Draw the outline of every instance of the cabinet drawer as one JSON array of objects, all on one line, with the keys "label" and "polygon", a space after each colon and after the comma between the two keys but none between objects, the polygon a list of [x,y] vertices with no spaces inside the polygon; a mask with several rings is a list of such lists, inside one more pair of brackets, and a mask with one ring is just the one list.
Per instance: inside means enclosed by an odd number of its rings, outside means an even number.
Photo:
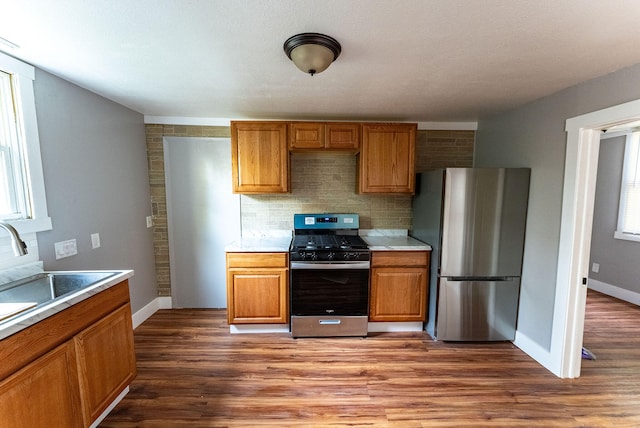
[{"label": "cabinet drawer", "polygon": [[288,253],[261,253],[253,252],[251,253],[227,253],[227,268],[246,268],[263,267],[286,268],[288,264]]},{"label": "cabinet drawer", "polygon": [[384,266],[408,266],[427,267],[429,262],[429,252],[425,251],[373,251],[371,264],[373,267]]}]

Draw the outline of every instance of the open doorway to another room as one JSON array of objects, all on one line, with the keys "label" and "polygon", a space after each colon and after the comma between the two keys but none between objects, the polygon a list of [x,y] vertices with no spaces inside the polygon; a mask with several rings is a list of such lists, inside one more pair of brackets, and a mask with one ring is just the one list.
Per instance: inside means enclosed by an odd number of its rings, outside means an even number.
[{"label": "open doorway to another room", "polygon": [[556,365],[552,371],[561,377],[576,377],[580,376],[587,288],[587,278],[589,277],[592,228],[600,138],[603,130],[640,121],[640,99],[627,103],[568,119],[566,123],[567,140],[558,266],[551,352]]},{"label": "open doorway to another room", "polygon": [[[640,306],[640,263],[640,248],[639,235],[631,235],[621,223],[619,211],[627,207],[627,217],[640,218],[638,207],[631,203],[625,205],[621,198],[625,188],[624,183],[629,181],[630,176],[637,177],[637,153],[626,149],[628,138],[630,146],[637,143],[631,138],[637,139],[638,123],[631,123],[607,129],[601,136],[596,183],[590,256],[588,287],[589,291],[587,299],[605,301],[594,294],[591,290]],[[596,358],[600,355],[608,353],[609,349],[593,349],[591,345],[596,337],[590,337],[586,328],[583,343],[583,355],[588,358]],[[609,314],[610,306],[614,312],[616,305],[600,305],[600,309],[610,325],[601,327],[616,329],[614,324],[618,322],[615,312]],[[593,307],[587,304],[587,319]]]}]

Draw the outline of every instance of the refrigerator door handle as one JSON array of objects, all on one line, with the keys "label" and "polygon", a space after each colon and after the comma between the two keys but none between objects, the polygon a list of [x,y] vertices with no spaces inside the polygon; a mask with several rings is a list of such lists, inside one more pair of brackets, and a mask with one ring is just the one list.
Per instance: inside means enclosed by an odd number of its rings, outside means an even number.
[{"label": "refrigerator door handle", "polygon": [[513,281],[513,280],[521,277],[517,276],[508,276],[490,277],[468,276],[444,276],[441,278],[445,278],[449,281],[468,281],[487,282],[491,281],[496,282]]}]

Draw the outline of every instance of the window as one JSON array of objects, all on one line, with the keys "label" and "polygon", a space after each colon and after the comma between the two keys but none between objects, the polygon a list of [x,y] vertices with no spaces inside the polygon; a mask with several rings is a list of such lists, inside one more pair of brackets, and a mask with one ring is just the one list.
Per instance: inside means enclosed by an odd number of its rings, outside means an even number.
[{"label": "window", "polygon": [[21,233],[31,233],[51,229],[51,221],[48,217],[40,152],[33,87],[35,73],[34,68],[0,52],[0,220],[9,222]]},{"label": "window", "polygon": [[22,172],[24,169],[21,163],[21,147],[18,136],[19,124],[15,113],[14,98],[15,100],[10,74],[0,71],[0,220],[6,220],[32,217],[24,201],[24,195],[29,192],[23,185],[24,181]]},{"label": "window", "polygon": [[615,238],[640,241],[640,132],[635,132],[628,135],[626,140],[624,162],[622,175],[620,199],[617,230],[615,233]]}]

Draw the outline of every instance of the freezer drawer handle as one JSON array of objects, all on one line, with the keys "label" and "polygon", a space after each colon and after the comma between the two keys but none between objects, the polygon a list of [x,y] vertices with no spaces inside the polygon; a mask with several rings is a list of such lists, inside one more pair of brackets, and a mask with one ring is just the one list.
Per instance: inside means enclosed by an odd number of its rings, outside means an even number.
[{"label": "freezer drawer handle", "polygon": [[512,281],[520,277],[516,276],[511,276],[489,277],[465,276],[452,276],[450,277],[444,277],[448,279],[446,280],[453,281],[467,282],[471,281],[484,282],[489,282]]},{"label": "freezer drawer handle", "polygon": [[341,320],[337,319],[332,319],[328,320],[319,320],[319,324],[322,325],[337,325],[341,324]]}]

